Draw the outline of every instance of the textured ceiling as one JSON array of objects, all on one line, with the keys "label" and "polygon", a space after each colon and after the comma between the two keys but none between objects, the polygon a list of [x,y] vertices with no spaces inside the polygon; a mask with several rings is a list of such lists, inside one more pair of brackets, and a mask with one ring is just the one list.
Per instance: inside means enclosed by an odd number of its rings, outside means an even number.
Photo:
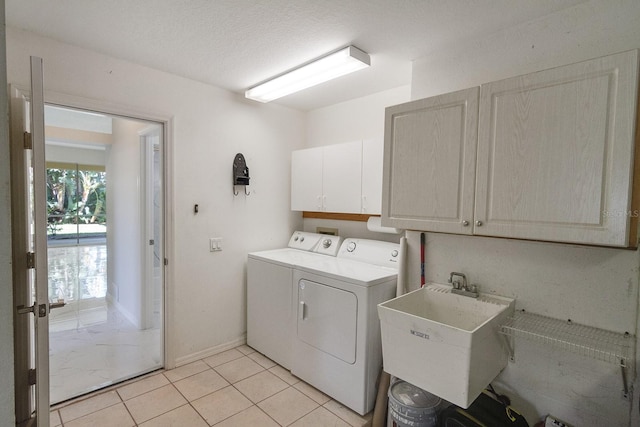
[{"label": "textured ceiling", "polygon": [[352,44],[371,54],[371,67],[340,79],[280,99],[274,102],[304,111],[408,84],[411,77],[411,61],[460,42],[484,36],[577,4],[584,0],[136,0],[6,0],[6,25],[26,30],[64,42],[238,92],[330,51]]}]

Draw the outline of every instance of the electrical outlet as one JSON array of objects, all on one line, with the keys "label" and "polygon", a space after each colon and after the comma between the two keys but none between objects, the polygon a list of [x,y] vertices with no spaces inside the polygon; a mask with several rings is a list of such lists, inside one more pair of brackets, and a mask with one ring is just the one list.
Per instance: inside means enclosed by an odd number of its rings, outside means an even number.
[{"label": "electrical outlet", "polygon": [[222,251],[222,237],[217,237],[215,238],[210,238],[210,252]]}]

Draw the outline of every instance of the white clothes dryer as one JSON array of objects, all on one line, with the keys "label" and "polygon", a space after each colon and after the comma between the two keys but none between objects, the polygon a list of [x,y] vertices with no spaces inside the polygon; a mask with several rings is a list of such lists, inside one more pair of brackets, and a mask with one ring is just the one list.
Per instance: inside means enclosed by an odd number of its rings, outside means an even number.
[{"label": "white clothes dryer", "polygon": [[293,374],[358,413],[364,415],[373,409],[376,395],[376,382],[382,366],[382,355],[379,319],[377,313],[377,305],[395,297],[399,248],[399,244],[361,239],[344,239],[336,258],[316,258],[300,264],[293,271],[295,307],[290,310],[296,314],[293,335],[293,355],[291,370]]}]

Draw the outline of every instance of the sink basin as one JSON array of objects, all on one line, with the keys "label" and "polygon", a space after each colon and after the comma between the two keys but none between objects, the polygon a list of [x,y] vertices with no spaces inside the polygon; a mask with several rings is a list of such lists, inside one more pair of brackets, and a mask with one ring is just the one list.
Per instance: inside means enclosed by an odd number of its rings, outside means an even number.
[{"label": "sink basin", "polygon": [[384,370],[388,373],[464,408],[469,406],[507,364],[509,352],[504,339],[499,334],[500,326],[513,314],[515,303],[513,299],[482,293],[476,298],[453,294],[449,285],[430,284],[422,288],[378,305],[378,312],[381,324]]}]

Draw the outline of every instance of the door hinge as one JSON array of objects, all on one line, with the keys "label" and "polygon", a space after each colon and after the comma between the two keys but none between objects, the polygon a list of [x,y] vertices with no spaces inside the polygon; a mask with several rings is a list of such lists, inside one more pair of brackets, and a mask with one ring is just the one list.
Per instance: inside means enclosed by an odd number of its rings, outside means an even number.
[{"label": "door hinge", "polygon": [[32,140],[31,133],[27,132],[24,132],[23,135],[23,139],[24,149],[33,149],[33,144]]},{"label": "door hinge", "polygon": [[28,384],[31,385],[35,385],[36,383],[36,369],[29,369],[28,372]]},{"label": "door hinge", "polygon": [[26,256],[27,268],[28,269],[34,269],[35,267],[35,253],[33,252],[27,252]]},{"label": "door hinge", "polygon": [[164,266],[167,266],[169,262],[167,258],[164,258]]}]

